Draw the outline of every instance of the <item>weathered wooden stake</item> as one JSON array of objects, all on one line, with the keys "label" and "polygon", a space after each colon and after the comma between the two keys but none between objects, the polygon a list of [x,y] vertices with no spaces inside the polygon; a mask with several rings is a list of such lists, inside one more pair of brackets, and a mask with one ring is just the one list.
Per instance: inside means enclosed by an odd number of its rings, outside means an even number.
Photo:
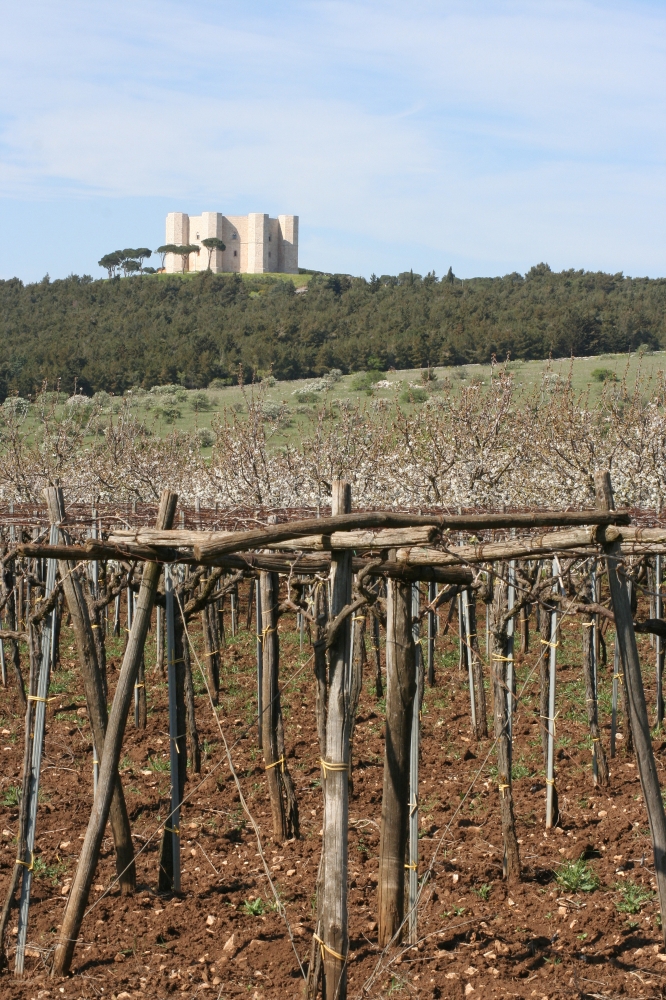
[{"label": "weathered wooden stake", "polygon": [[408,901],[408,935],[410,944],[416,944],[418,939],[418,916],[416,907],[418,892],[418,863],[419,779],[420,723],[421,704],[423,689],[423,669],[419,639],[419,600],[420,596],[418,584],[412,584],[412,635],[414,642],[416,681],[416,690],[412,708],[412,720],[410,740],[409,809],[409,856],[407,865],[409,890]]},{"label": "weathered wooden stake", "polygon": [[[323,1000],[345,1000],[347,992],[348,915],[347,900],[348,862],[348,782],[351,721],[349,711],[349,693],[351,642],[350,617],[341,626],[329,650],[328,673],[328,698],[326,724],[326,757],[322,761],[322,774],[325,787],[324,804],[324,862],[322,896]],[[332,621],[352,601],[352,552],[332,550],[331,559],[330,590],[330,613]],[[351,490],[348,483],[335,479],[332,492],[332,516],[351,512]]]},{"label": "weathered wooden stake", "polygon": [[[435,686],[435,646],[436,624],[436,613],[432,610],[428,612],[427,621],[427,680],[429,687]],[[430,604],[437,599],[437,585],[436,581],[430,581],[428,585],[428,603]]]},{"label": "weathered wooden stake", "polygon": [[[63,976],[69,971],[100,851],[115,785],[128,711],[149,625],[160,572],[159,564],[147,562],[144,567],[134,626],[126,648],[108,723],[97,791],[73,883],[70,891],[59,938],[55,950],[51,976]],[[172,526],[177,496],[166,490],[162,495],[157,518],[157,527],[167,529]]]},{"label": "weathered wooden stake", "polygon": [[[646,806],[653,844],[655,871],[662,922],[662,937],[666,943],[666,819],[651,740],[640,665],[633,623],[630,600],[624,577],[619,575],[622,562],[620,542],[615,541],[605,546],[609,583],[629,707],[631,726],[644,801]],[[604,510],[612,510],[614,506],[610,474],[606,471],[595,474],[595,485],[597,493],[597,506]]]},{"label": "weathered wooden stake", "polygon": [[497,750],[498,785],[501,823],[504,847],[503,875],[508,880],[520,878],[520,855],[516,836],[512,792],[511,763],[511,740],[509,707],[513,701],[513,688],[509,684],[509,667],[513,662],[506,621],[508,583],[501,579],[496,579],[494,585],[492,632],[493,641],[491,658],[494,701],[494,719]]},{"label": "weathered wooden stake", "polygon": [[263,659],[262,636],[262,618],[261,595],[260,580],[256,579],[255,586],[256,626],[256,649],[257,671],[257,701],[258,723],[258,749],[263,750]]},{"label": "weathered wooden stake", "polygon": [[279,579],[277,574],[262,572],[259,577],[260,597],[258,604],[261,608],[262,690],[262,713],[261,722],[263,755],[271,809],[274,842],[281,844],[287,837],[287,823],[281,779],[281,771],[285,765],[278,752],[278,720],[280,713],[280,705],[278,681],[279,673],[279,643],[277,631],[277,614]]},{"label": "weathered wooden stake", "polygon": [[[22,867],[22,879],[18,918],[18,931],[15,964],[15,974],[20,977],[24,971],[25,950],[27,939],[28,918],[34,857],[39,785],[46,713],[51,666],[51,635],[53,612],[45,618],[42,628],[41,662],[36,695],[28,695],[29,699],[35,701],[36,705],[34,716],[30,777],[27,788],[28,800],[27,806],[26,851],[24,858],[16,860]],[[50,595],[55,585],[56,561],[49,559],[47,563],[47,569],[44,593],[45,600]],[[51,525],[50,544],[56,544],[58,540],[58,526]]]},{"label": "weathered wooden stake", "polygon": [[[664,720],[663,674],[664,670],[664,642],[661,636],[655,636],[656,644],[656,725],[662,725]],[[661,618],[663,613],[662,586],[662,554],[657,554],[655,558],[655,618]]]},{"label": "weathered wooden stake", "polygon": [[615,758],[616,748],[617,722],[618,696],[618,686],[621,681],[619,646],[616,638],[614,644],[614,663],[612,687],[612,706],[611,725],[610,754],[611,758]]},{"label": "weathered wooden stake", "polygon": [[396,580],[387,580],[387,623],[386,646],[387,679],[386,690],[386,728],[378,887],[378,934],[380,947],[386,947],[397,934],[404,917],[404,870],[409,814],[409,769],[413,705],[416,692],[416,658],[411,625],[411,587]]},{"label": "weathered wooden stake", "polygon": [[[557,824],[559,817],[558,799],[555,781],[555,750],[556,689],[557,657],[558,613],[554,604],[549,615],[543,613],[544,619],[548,621],[550,628],[546,646],[542,654],[542,661],[548,663],[547,704],[547,712],[544,721],[547,728],[546,804],[546,828],[550,829]],[[557,573],[553,562],[553,574]],[[544,654],[548,649],[548,657]]]},{"label": "weathered wooden stake", "polygon": [[[75,571],[75,565],[66,560],[59,560],[58,564],[65,599],[70,613],[72,628],[75,634],[77,650],[94,746],[94,760],[101,760],[104,751],[108,714],[105,689],[97,655],[97,649],[90,619],[89,609],[81,583]],[[130,825],[120,777],[116,774],[109,816],[116,853],[116,869],[123,894],[133,894],[136,884],[136,877]],[[67,531],[62,526],[65,519],[65,504],[62,489],[49,487],[44,492],[51,522],[59,527],[59,536],[68,541]]]}]

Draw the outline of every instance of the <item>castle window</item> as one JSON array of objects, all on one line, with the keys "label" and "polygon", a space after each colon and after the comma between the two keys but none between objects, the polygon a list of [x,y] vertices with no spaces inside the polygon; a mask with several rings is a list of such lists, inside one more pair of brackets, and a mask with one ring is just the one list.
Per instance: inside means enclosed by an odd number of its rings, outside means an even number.
[{"label": "castle window", "polygon": [[234,250],[234,254],[233,254],[235,258],[237,255],[237,251]]},{"label": "castle window", "polygon": [[268,240],[270,243],[271,241],[271,235],[269,235]]},{"label": "castle window", "polygon": [[199,240],[200,238],[199,233],[196,234],[196,239]]},{"label": "castle window", "polygon": [[268,252],[268,256],[270,259],[271,255],[271,251]]},{"label": "castle window", "polygon": [[231,238],[235,240],[237,238],[237,234],[235,233],[233,233]]}]

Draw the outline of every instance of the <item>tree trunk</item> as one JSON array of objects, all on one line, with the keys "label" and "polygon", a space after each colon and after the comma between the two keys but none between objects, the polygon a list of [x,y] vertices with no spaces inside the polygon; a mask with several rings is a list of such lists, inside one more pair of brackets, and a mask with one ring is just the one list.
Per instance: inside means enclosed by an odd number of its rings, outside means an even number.
[{"label": "tree trunk", "polygon": [[387,620],[386,653],[387,675],[385,752],[381,820],[379,874],[378,880],[379,946],[386,947],[397,933],[404,919],[405,862],[409,814],[409,767],[413,704],[416,691],[416,660],[411,621],[411,585],[389,579],[387,586]]}]

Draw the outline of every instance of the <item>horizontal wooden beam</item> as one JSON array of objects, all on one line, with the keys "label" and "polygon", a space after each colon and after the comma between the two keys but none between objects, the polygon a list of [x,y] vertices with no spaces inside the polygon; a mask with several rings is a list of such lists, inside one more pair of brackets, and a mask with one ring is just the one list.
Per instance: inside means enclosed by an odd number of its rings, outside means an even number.
[{"label": "horizontal wooden beam", "polygon": [[214,538],[196,542],[193,553],[199,562],[206,563],[225,554],[269,547],[277,543],[314,535],[331,535],[335,532],[368,529],[408,528],[420,526],[433,526],[443,532],[447,530],[466,530],[475,532],[495,528],[515,528],[531,529],[539,527],[626,524],[630,523],[629,513],[617,511],[601,512],[595,510],[574,512],[542,511],[522,514],[433,515],[399,514],[385,511],[340,515],[334,517],[296,521],[251,530],[220,534]]}]

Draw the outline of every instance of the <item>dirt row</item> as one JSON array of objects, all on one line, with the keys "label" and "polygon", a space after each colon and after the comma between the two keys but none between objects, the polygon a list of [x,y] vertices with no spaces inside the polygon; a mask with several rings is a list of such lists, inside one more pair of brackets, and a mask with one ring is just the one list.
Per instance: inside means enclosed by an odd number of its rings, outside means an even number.
[{"label": "dirt row", "polygon": [[[502,881],[502,854],[492,740],[471,742],[466,675],[459,670],[456,631],[437,643],[437,685],[425,693],[422,721],[419,874],[432,874],[419,913],[420,944],[382,956],[377,946],[376,898],[383,761],[383,702],[376,698],[370,670],[364,684],[354,742],[349,842],[350,932],[349,996],[379,997],[659,997],[666,982],[666,960],[658,924],[650,841],[635,763],[619,740],[608,790],[594,789],[580,660],[580,624],[566,622],[558,655],[557,782],[562,813],[557,830],[545,831],[545,781],[540,737],[536,662],[540,649],[519,658],[519,690],[524,686],[513,734],[516,811],[524,878],[510,887]],[[300,839],[273,845],[264,769],[256,741],[254,636],[243,632],[225,642],[220,719],[247,802],[262,831],[259,846],[244,815],[204,685],[197,680],[197,716],[204,753],[201,775],[190,774],[182,818],[183,895],[167,898],[156,893],[160,825],[169,810],[167,685],[153,669],[155,654],[152,635],[147,648],[148,726],[138,732],[129,721],[121,767],[136,848],[139,890],[134,898],[122,898],[114,887],[113,841],[106,839],[71,977],[54,983],[46,973],[88,817],[92,795],[92,745],[70,632],[62,630],[62,667],[53,677],[41,788],[26,979],[2,975],[0,994],[7,998],[208,996],[212,997],[301,998],[312,934],[316,877],[320,854],[322,806],[310,650],[301,651],[293,620],[280,621],[281,671],[288,765],[296,783],[301,821]],[[3,894],[13,867],[24,728],[14,689],[0,690],[0,890]],[[558,882],[580,858],[597,888],[577,892]],[[599,670],[600,707],[608,752],[611,666]],[[648,702],[654,698],[654,652],[646,636],[639,638]],[[109,680],[113,690],[122,652],[120,641],[109,637]],[[287,913],[293,943],[275,906],[261,854]],[[660,773],[666,760],[666,741],[655,730],[654,747]]]}]

